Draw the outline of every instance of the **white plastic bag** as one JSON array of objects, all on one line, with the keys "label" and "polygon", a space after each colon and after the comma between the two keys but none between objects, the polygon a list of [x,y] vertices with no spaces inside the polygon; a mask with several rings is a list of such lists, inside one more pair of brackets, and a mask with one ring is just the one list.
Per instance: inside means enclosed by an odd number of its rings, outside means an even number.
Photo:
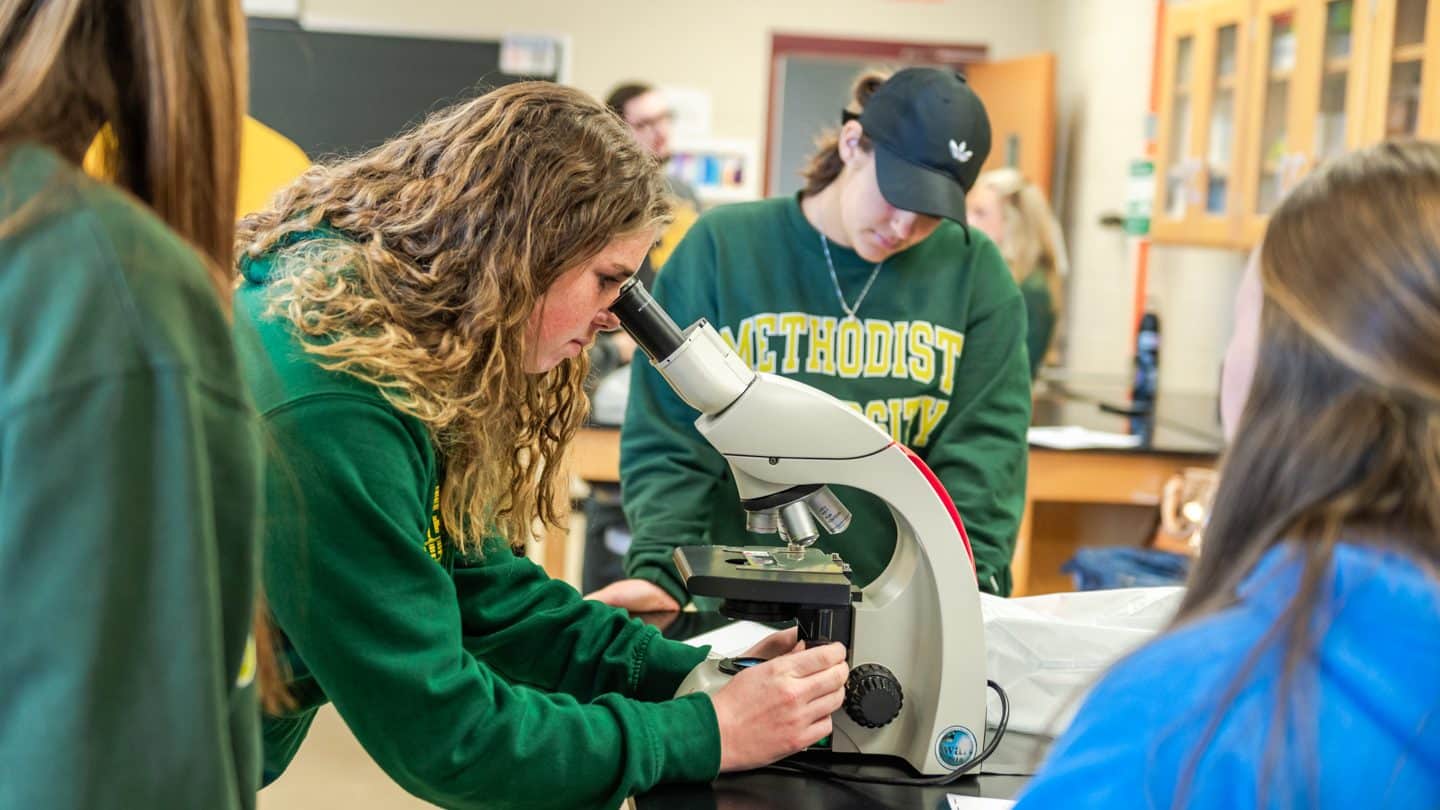
[{"label": "white plastic bag", "polygon": [[[1178,587],[1151,587],[1063,593],[1010,599],[980,594],[986,642],[988,676],[1006,691],[1010,704],[1010,718],[1005,740],[981,769],[986,773],[1031,774],[1038,768],[1050,743],[1068,726],[1088,690],[1112,664],[1156,635],[1173,617],[1184,591]],[[1000,718],[1000,699],[990,692],[988,717],[992,724]]]}]

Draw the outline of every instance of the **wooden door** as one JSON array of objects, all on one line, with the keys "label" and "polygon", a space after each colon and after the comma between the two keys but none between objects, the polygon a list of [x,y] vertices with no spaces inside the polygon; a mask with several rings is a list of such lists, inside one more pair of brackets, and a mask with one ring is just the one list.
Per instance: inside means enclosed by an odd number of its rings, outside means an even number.
[{"label": "wooden door", "polygon": [[987,170],[1004,167],[1016,168],[1029,180],[1050,196],[1055,148],[1056,113],[1055,88],[1056,59],[1054,53],[1042,53],[1020,58],[969,65],[965,73],[972,87],[984,103],[990,119],[992,134],[991,152],[983,168]]}]

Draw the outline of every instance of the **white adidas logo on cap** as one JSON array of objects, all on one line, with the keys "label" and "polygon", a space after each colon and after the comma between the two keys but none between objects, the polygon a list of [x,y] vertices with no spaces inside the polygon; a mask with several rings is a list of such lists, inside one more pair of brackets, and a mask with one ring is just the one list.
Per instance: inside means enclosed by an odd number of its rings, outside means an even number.
[{"label": "white adidas logo on cap", "polygon": [[952,157],[959,162],[964,163],[968,162],[973,156],[973,152],[967,148],[967,144],[964,140],[958,143],[952,138],[949,142],[949,147]]}]

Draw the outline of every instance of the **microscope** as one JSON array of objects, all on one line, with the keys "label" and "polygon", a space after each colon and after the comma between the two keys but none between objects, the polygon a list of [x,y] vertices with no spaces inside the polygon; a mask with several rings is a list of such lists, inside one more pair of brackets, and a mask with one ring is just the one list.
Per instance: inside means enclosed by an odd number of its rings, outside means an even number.
[{"label": "microscope", "polygon": [[[786,546],[693,546],[677,548],[674,560],[691,594],[721,598],[725,616],[765,622],[796,620],[801,638],[811,645],[835,641],[845,644],[851,669],[843,709],[834,713],[831,752],[901,758],[920,775],[947,775],[974,759],[984,747],[986,728],[986,653],[973,556],[962,521],[944,487],[924,461],[861,414],[816,388],[747,367],[703,318],[682,331],[637,279],[624,284],[611,310],[679,396],[702,415],[694,422],[701,435],[725,458],[735,478],[751,533],[778,534]],[[845,560],[812,547],[822,529],[831,534],[845,531],[851,515],[831,490],[831,483],[874,493],[890,507],[896,527],[895,550],[883,572],[864,589],[853,586]],[[751,661],[712,658],[690,675],[676,694],[716,690]]]}]

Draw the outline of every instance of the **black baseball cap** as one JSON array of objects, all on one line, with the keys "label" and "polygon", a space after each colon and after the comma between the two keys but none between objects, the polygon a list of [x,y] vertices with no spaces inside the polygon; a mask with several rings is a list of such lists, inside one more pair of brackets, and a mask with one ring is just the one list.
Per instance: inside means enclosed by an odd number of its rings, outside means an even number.
[{"label": "black baseball cap", "polygon": [[913,67],[896,72],[875,91],[860,114],[846,113],[845,120],[857,119],[874,147],[878,186],[887,202],[899,209],[950,219],[965,226],[965,193],[972,188],[991,149],[991,128],[984,105],[963,76],[953,70]]}]

